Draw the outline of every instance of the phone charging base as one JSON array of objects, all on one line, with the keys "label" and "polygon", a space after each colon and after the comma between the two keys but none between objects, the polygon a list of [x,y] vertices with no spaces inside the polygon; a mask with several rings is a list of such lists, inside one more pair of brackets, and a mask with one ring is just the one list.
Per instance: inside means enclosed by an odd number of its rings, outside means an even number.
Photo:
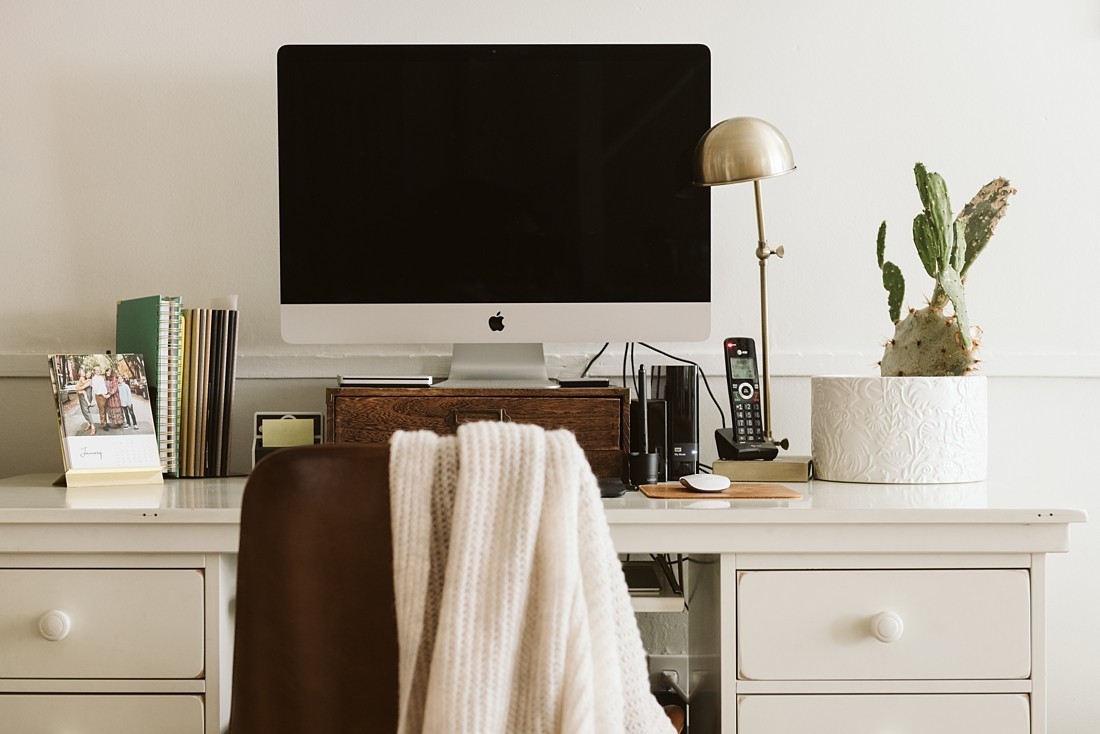
[{"label": "phone charging base", "polygon": [[776,444],[769,442],[738,443],[734,435],[734,428],[723,428],[715,430],[715,439],[719,458],[726,460],[772,460],[777,457],[779,448]]}]

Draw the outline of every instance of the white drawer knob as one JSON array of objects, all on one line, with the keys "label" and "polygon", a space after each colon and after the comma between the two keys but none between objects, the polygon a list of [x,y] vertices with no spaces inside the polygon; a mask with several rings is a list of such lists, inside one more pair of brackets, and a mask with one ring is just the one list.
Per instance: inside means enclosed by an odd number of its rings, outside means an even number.
[{"label": "white drawer knob", "polygon": [[904,623],[900,616],[893,612],[889,611],[883,611],[876,615],[871,621],[871,628],[875,638],[884,643],[890,643],[896,641],[901,637],[904,630]]},{"label": "white drawer knob", "polygon": [[42,615],[39,620],[38,625],[39,631],[43,638],[50,641],[58,641],[64,639],[69,633],[71,629],[71,620],[68,614],[59,610],[50,610]]}]

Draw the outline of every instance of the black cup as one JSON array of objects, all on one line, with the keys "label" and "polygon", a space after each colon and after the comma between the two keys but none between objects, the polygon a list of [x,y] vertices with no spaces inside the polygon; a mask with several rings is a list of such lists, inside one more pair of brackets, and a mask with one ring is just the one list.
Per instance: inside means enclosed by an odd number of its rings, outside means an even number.
[{"label": "black cup", "polygon": [[628,462],[631,485],[636,487],[645,484],[655,484],[658,480],[658,473],[659,455],[655,453],[630,453]]}]

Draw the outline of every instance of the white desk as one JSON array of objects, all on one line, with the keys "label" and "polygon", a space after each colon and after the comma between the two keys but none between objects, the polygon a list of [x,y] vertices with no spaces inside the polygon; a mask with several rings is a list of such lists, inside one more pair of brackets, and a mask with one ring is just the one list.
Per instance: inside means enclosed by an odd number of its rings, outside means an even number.
[{"label": "white desk", "polygon": [[[803,500],[777,501],[652,501],[636,494],[604,501],[618,551],[689,554],[688,601],[692,732],[863,732],[900,717],[922,731],[1046,734],[1045,553],[1068,551],[1069,523],[1086,521],[1083,511],[1002,506],[994,488],[979,484],[923,487],[865,486],[818,482],[792,486],[805,494]],[[146,732],[154,719],[160,732],[217,733],[227,721],[232,626],[230,615],[243,478],[182,480],[151,489],[72,491],[50,486],[53,476],[38,475],[0,480],[0,721],[69,724],[80,734]],[[72,628],[61,640],[45,639],[63,632],[63,619],[50,611],[67,614]]]}]

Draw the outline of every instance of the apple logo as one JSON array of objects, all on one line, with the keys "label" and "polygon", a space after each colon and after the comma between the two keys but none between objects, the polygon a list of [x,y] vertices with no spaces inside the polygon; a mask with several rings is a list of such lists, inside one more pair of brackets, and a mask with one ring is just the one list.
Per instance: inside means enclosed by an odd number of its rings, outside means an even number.
[{"label": "apple logo", "polygon": [[488,324],[491,331],[498,332],[504,330],[504,317],[502,316],[500,311],[498,311],[495,316],[490,317],[488,320]]}]

